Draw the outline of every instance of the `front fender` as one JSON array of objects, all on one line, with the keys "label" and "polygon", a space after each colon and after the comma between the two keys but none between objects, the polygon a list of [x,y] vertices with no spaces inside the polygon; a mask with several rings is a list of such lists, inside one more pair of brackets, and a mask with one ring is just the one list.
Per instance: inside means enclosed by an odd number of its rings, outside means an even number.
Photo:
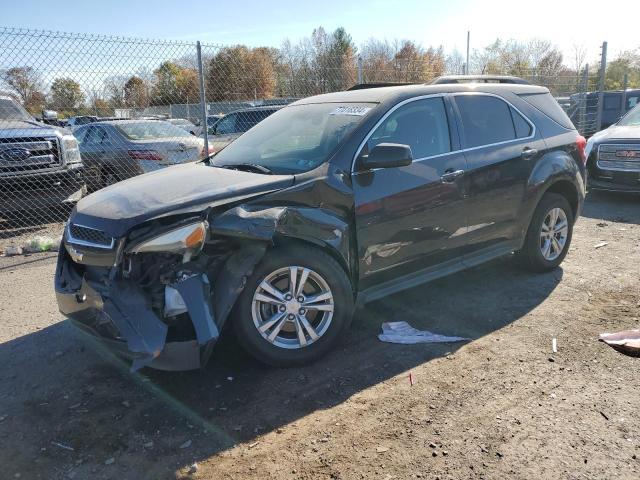
[{"label": "front fender", "polygon": [[218,235],[265,242],[274,244],[283,239],[296,239],[315,244],[332,254],[343,266],[350,276],[351,255],[349,246],[350,228],[348,221],[341,218],[333,212],[325,209],[300,206],[289,206],[267,207],[251,205],[240,205],[225,212],[212,219],[210,228],[213,236]]}]

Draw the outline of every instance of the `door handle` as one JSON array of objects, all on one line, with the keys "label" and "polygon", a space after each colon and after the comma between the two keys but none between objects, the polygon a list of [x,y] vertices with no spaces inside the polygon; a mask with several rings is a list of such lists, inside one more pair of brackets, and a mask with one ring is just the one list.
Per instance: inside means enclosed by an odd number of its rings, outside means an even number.
[{"label": "door handle", "polygon": [[450,169],[445,171],[445,172],[441,177],[441,181],[444,183],[450,183],[454,181],[458,178],[464,175],[465,171],[463,170],[458,170],[452,171],[454,170]]},{"label": "door handle", "polygon": [[529,159],[534,156],[538,153],[538,150],[534,148],[525,147],[523,150],[521,155],[524,160]]}]

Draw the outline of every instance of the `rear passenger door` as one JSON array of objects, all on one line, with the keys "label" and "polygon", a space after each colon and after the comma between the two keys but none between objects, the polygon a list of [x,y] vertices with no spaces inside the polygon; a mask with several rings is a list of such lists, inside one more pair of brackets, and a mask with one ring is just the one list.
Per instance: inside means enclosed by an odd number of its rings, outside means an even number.
[{"label": "rear passenger door", "polygon": [[512,105],[499,96],[475,92],[454,95],[460,122],[460,133],[467,164],[465,183],[468,200],[467,246],[470,255],[486,248],[504,248],[521,237],[518,231],[518,212],[524,197],[528,179],[537,161],[543,155],[546,145],[536,130],[534,124]]}]

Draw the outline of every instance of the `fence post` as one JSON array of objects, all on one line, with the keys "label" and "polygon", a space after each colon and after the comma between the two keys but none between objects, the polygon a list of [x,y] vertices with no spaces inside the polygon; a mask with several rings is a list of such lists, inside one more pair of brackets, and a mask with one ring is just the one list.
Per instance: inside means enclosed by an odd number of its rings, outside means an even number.
[{"label": "fence post", "polygon": [[197,59],[199,79],[200,93],[200,102],[202,113],[201,122],[203,126],[204,142],[204,146],[205,156],[209,156],[208,126],[207,123],[207,110],[205,90],[204,73],[203,69],[201,49],[201,44],[198,40],[196,45],[197,49]]},{"label": "fence post", "polygon": [[578,128],[581,134],[586,135],[588,127],[587,108],[588,85],[589,73],[589,64],[585,64],[583,77],[580,82],[580,91],[579,121],[581,124]]},{"label": "fence post", "polygon": [[469,59],[470,51],[470,31],[467,32],[466,54],[466,58],[465,69],[464,74],[469,75],[469,65],[470,57]]},{"label": "fence post", "polygon": [[628,73],[625,73],[624,76],[622,94],[621,109],[620,116],[622,117],[626,112],[626,91],[628,87]]},{"label": "fence post", "polygon": [[357,83],[362,85],[363,81],[363,64],[362,57],[359,55],[357,59]]},{"label": "fence post", "polygon": [[604,41],[601,48],[601,54],[599,75],[598,90],[598,97],[597,116],[596,125],[597,131],[601,130],[602,122],[602,116],[604,96],[605,80],[607,57],[607,43],[608,42]]}]

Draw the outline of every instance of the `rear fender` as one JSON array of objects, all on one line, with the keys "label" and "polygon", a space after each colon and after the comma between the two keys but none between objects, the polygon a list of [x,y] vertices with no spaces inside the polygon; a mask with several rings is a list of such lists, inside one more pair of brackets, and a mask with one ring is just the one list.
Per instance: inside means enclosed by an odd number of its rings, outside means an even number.
[{"label": "rear fender", "polygon": [[526,185],[525,198],[521,205],[518,218],[520,219],[519,226],[521,237],[523,241],[535,209],[546,192],[556,184],[560,182],[567,182],[573,187],[578,198],[578,214],[584,198],[585,188],[584,182],[579,168],[572,156],[565,151],[555,150],[544,155],[537,163],[531,173]]}]

